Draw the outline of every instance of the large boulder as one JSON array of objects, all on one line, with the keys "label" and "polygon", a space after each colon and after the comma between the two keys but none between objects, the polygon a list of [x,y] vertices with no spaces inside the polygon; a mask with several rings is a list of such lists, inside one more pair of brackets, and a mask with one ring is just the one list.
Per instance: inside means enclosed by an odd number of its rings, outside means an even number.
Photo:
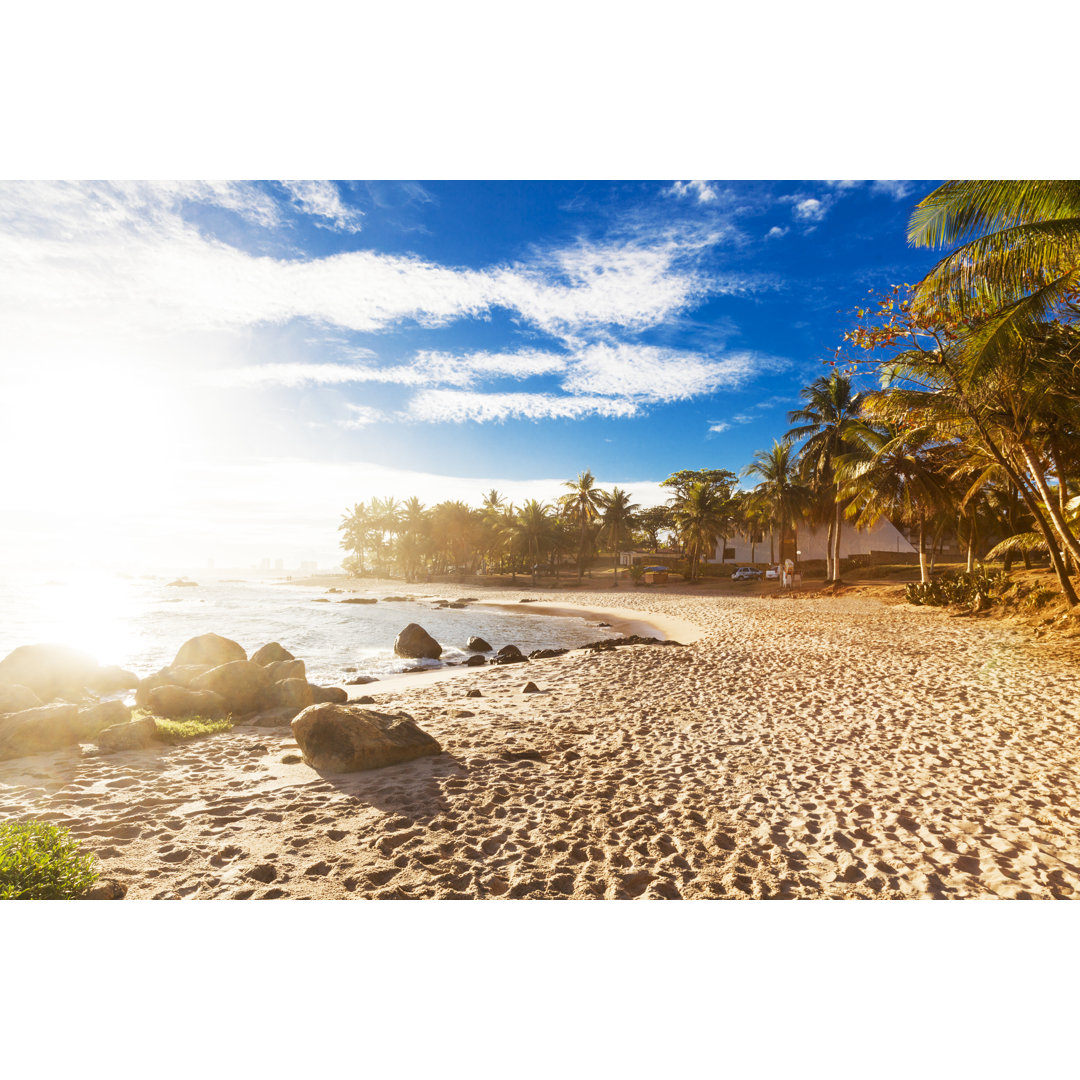
[{"label": "large boulder", "polygon": [[97,662],[90,656],[67,646],[56,644],[38,644],[18,647],[0,662],[0,684],[15,684],[29,688],[43,701],[49,701],[58,696],[79,697],[84,687],[88,686],[99,669]]},{"label": "large boulder", "polygon": [[472,636],[468,641],[466,648],[467,652],[474,653],[488,652],[492,651],[492,646],[482,638],[477,636]]},{"label": "large boulder", "polygon": [[138,676],[115,665],[99,667],[92,675],[85,685],[89,688],[100,693],[109,693],[136,688],[140,681]]},{"label": "large boulder", "polygon": [[230,711],[239,714],[254,712],[259,709],[261,693],[271,681],[264,666],[245,660],[237,660],[214,668],[192,681],[190,689],[209,690],[221,695]]},{"label": "large boulder", "polygon": [[499,650],[495,658],[495,663],[500,665],[516,663],[527,662],[528,658],[522,654],[518,647],[511,644],[503,647]]},{"label": "large boulder", "polygon": [[411,717],[404,713],[383,713],[368,709],[330,704],[318,704],[305,709],[292,722],[293,735],[301,750],[306,763],[317,770],[334,773],[369,770],[441,753],[441,745],[415,725]]},{"label": "large boulder", "polygon": [[442,648],[437,641],[416,623],[410,623],[397,635],[394,645],[394,651],[396,655],[408,658],[418,658],[437,659],[441,656]]},{"label": "large boulder", "polygon": [[136,705],[142,708],[151,708],[151,692],[158,687],[189,688],[192,681],[213,668],[205,665],[183,665],[172,669],[165,668],[141,680],[136,688],[135,699]]},{"label": "large boulder", "polygon": [[326,703],[345,704],[348,700],[348,693],[343,687],[337,686],[324,687],[312,685],[313,704]]},{"label": "large boulder", "polygon": [[28,687],[16,684],[0,684],[0,715],[38,707],[44,704],[36,693]]},{"label": "large boulder", "polygon": [[80,741],[92,739],[102,730],[108,727],[130,722],[132,709],[121,700],[109,700],[90,707],[81,709],[77,717],[77,728]]},{"label": "large boulder", "polygon": [[95,740],[99,747],[109,750],[145,749],[157,742],[157,730],[153,718],[145,717],[138,720],[109,727],[100,732]]},{"label": "large boulder", "polygon": [[209,690],[193,690],[186,687],[171,685],[160,685],[148,691],[146,706],[156,715],[171,719],[190,716],[219,717],[224,715],[229,711],[225,699],[219,694]]},{"label": "large boulder", "polygon": [[171,667],[194,664],[216,667],[235,661],[247,661],[246,651],[236,642],[213,633],[208,633],[188,640],[180,647]]},{"label": "large boulder", "polygon": [[271,684],[264,688],[259,698],[259,705],[261,710],[290,707],[299,710],[314,704],[313,688],[302,678],[289,678]]},{"label": "large boulder", "polygon": [[294,656],[277,642],[271,642],[258,649],[250,658],[253,662],[264,665],[276,662],[293,660]]},{"label": "large boulder", "polygon": [[271,683],[289,679],[306,679],[306,666],[304,661],[300,659],[287,660],[270,662],[264,665],[268,678]]},{"label": "large boulder", "polygon": [[77,744],[80,732],[78,722],[79,706],[70,704],[48,705],[21,711],[0,717],[0,760],[50,751]]}]

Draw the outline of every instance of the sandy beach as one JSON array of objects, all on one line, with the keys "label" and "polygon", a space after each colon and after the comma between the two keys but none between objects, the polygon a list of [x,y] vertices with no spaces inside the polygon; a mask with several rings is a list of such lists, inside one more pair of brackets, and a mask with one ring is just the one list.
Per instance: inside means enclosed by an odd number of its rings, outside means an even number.
[{"label": "sandy beach", "polygon": [[[516,604],[522,596],[539,596],[538,607],[586,610],[655,627],[686,647],[638,646],[597,653],[582,651],[520,665],[453,670],[449,678],[407,677],[349,689],[406,712],[443,746],[443,754],[371,772],[322,776],[301,762],[289,728],[243,728],[188,744],[105,755],[86,747],[0,763],[0,815],[39,817],[66,825],[101,862],[101,874],[126,884],[128,898],[1009,898],[1073,897],[1080,891],[1080,725],[1075,666],[1006,627],[951,618],[940,610],[885,604],[869,596],[719,597],[644,589],[533,593],[484,591],[483,601]],[[452,597],[458,586],[425,586],[422,592]],[[521,693],[529,679],[541,692]]]}]

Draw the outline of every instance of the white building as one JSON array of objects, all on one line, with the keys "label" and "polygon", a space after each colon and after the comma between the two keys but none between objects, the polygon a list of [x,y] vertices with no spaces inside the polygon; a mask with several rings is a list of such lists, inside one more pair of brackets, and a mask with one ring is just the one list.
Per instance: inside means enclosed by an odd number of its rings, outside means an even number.
[{"label": "white building", "polygon": [[[869,530],[859,531],[846,521],[841,524],[840,558],[879,552],[912,553],[916,550],[900,532],[886,518],[882,518]],[[727,538],[726,550],[722,553],[719,542],[711,562],[720,562],[723,553],[723,562],[747,563],[752,562],[767,563],[770,556],[770,538],[766,532],[763,542],[753,545],[744,537]],[[829,528],[825,525],[817,528],[802,527],[797,531],[796,544],[800,561],[817,560],[826,561]],[[779,537],[772,544],[774,560],[779,558]]]}]

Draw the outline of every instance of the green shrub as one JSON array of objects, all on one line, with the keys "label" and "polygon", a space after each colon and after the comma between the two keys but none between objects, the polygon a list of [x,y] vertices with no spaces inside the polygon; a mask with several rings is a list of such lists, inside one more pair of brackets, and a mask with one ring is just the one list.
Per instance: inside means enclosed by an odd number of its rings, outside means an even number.
[{"label": "green shrub", "polygon": [[159,738],[162,742],[173,744],[200,737],[230,730],[235,725],[231,717],[204,717],[198,714],[186,717],[174,719],[154,718]]},{"label": "green shrub", "polygon": [[1039,610],[1055,595],[1055,591],[1051,588],[1041,584],[1035,586],[1028,595],[1024,598],[1024,606],[1027,610],[1032,611]]},{"label": "green shrub", "polygon": [[630,567],[629,572],[631,578],[635,584],[641,584],[645,573],[643,564],[639,563],[633,563]]},{"label": "green shrub", "polygon": [[65,828],[44,822],[31,820],[0,823],[0,899],[22,899],[33,900],[72,899],[90,887],[97,879],[96,858],[91,854],[80,854],[78,842]]},{"label": "green shrub", "polygon": [[905,597],[912,605],[943,606],[951,604],[971,604],[980,610],[993,601],[995,593],[999,593],[1007,585],[1007,579],[1001,571],[991,572],[980,566],[973,572],[962,571],[949,573],[927,583],[910,583],[905,586]]}]

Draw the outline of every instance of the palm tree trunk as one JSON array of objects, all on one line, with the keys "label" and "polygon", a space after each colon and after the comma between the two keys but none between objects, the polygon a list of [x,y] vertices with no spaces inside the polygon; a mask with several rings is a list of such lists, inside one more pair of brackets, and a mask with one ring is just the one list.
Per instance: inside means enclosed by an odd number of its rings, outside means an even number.
[{"label": "palm tree trunk", "polygon": [[929,581],[928,563],[927,562],[925,517],[921,515],[919,519],[919,552],[921,583],[926,585]]},{"label": "palm tree trunk", "polygon": [[1070,551],[1075,559],[1080,560],[1080,542],[1068,527],[1046,482],[1045,476],[1033,452],[1026,443],[1020,442],[1020,448],[1033,480],[1038,490],[1053,525],[1065,545],[1067,554]]},{"label": "palm tree trunk", "polygon": [[968,574],[973,573],[975,568],[975,521],[973,517],[968,520],[967,557],[966,570]]},{"label": "palm tree trunk", "polygon": [[838,584],[841,580],[841,545],[843,520],[842,515],[842,505],[838,498],[835,505],[835,529],[833,554],[834,574],[834,582]]}]

